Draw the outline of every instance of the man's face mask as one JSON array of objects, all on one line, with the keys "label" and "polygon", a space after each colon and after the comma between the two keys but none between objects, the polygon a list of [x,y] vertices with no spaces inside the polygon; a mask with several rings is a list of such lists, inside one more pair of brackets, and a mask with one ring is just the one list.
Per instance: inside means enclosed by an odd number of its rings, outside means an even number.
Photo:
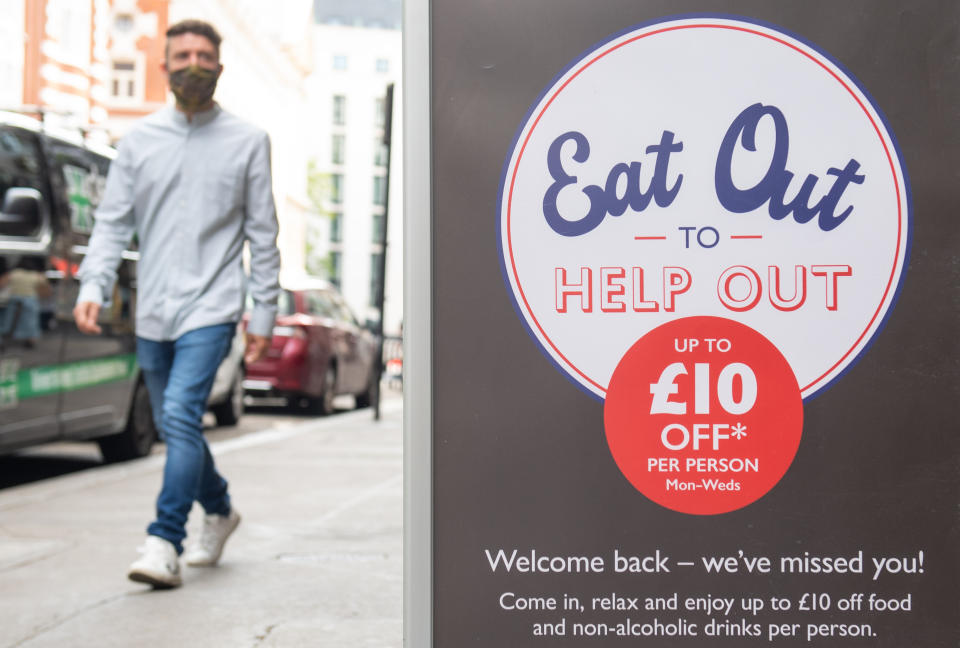
[{"label": "man's face mask", "polygon": [[215,70],[206,69],[196,65],[169,72],[169,83],[178,103],[184,110],[193,111],[207,103],[213,96],[219,75],[219,69]]}]

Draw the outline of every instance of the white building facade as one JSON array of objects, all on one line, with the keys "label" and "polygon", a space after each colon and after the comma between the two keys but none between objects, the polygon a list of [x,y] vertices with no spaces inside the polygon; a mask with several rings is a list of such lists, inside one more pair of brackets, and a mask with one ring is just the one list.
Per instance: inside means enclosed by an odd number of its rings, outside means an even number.
[{"label": "white building facade", "polygon": [[[377,320],[376,302],[380,255],[386,251],[384,330],[387,334],[399,334],[402,321],[402,193],[401,32],[394,28],[347,25],[317,24],[313,34],[313,72],[306,84],[311,110],[313,166],[321,190],[319,204],[313,204],[305,242],[307,270],[335,282],[361,320]],[[383,140],[386,122],[386,93],[389,84],[394,86],[389,197],[387,193],[387,156]],[[381,242],[388,205],[389,213],[386,250]]]}]

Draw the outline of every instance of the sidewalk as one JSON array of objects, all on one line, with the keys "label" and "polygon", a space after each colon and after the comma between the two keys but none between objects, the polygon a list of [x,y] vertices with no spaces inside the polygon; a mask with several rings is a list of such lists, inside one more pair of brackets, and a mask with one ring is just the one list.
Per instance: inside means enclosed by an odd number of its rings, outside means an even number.
[{"label": "sidewalk", "polygon": [[[143,538],[160,482],[161,455],[0,491],[0,648],[221,647],[399,647],[401,643],[401,597],[402,445],[400,400],[385,400],[382,420],[375,423],[370,409],[288,425],[213,444],[218,465],[231,484],[232,497],[244,520],[229,542],[219,568],[184,568],[184,587],[157,592],[127,580],[125,574]],[[191,537],[198,535],[202,511],[195,506],[187,529]]]}]

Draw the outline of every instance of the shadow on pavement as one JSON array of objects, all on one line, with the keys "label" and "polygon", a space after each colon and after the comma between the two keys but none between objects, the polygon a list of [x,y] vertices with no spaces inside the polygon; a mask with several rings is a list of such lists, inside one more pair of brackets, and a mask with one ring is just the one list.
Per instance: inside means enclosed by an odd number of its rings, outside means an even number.
[{"label": "shadow on pavement", "polygon": [[[0,489],[27,484],[105,465],[100,456],[95,443],[66,443],[54,448],[42,446],[12,454],[0,456]],[[282,420],[294,421],[318,418],[318,414],[281,398],[271,399],[253,399],[248,401],[245,412],[252,417],[246,420],[245,426],[243,417],[239,426],[220,428],[210,425],[213,421],[212,415],[207,415],[205,432],[211,440],[246,434]],[[351,396],[339,397],[334,403],[333,417],[354,410],[354,403]]]},{"label": "shadow on pavement", "polygon": [[49,455],[36,455],[15,454],[6,456],[0,456],[0,489],[34,482],[104,465],[101,460],[85,457]]}]

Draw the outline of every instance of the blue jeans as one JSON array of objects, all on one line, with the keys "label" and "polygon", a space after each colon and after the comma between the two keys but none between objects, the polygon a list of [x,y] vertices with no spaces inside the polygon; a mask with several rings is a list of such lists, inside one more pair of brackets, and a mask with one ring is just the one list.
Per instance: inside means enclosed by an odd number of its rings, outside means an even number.
[{"label": "blue jeans", "polygon": [[166,459],[161,490],[156,503],[157,517],[147,528],[147,533],[169,540],[181,554],[186,522],[194,501],[198,501],[208,514],[228,515],[231,509],[227,483],[216,471],[211,453],[202,432],[202,419],[218,367],[230,348],[236,325],[229,323],[200,328],[186,333],[176,340],[158,342],[137,337],[137,357],[149,395],[157,429],[166,444]]}]

